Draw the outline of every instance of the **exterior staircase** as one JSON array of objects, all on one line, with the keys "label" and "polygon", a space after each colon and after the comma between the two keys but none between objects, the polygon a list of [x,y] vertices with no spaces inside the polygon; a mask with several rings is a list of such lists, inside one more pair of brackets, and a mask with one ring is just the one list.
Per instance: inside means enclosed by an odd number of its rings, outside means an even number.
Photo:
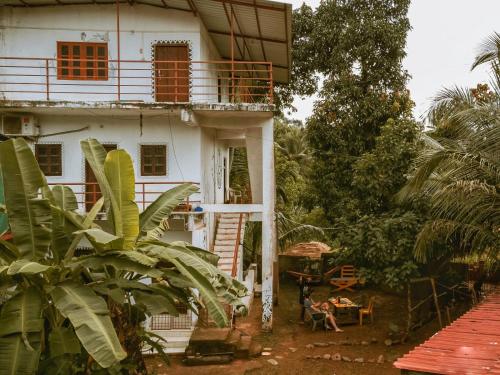
[{"label": "exterior staircase", "polygon": [[[242,262],[243,258],[242,249],[242,244],[244,236],[245,224],[245,214],[230,214],[226,213],[219,216],[217,227],[215,241],[213,252],[219,256],[218,268],[223,271],[241,281],[242,281]],[[238,237],[238,227],[240,229],[240,233]],[[237,261],[233,260],[237,255]],[[237,248],[236,246],[238,241],[239,243]]]},{"label": "exterior staircase", "polygon": [[[252,340],[251,336],[231,325],[227,328],[217,328],[205,310],[200,312],[197,326],[193,332],[185,352],[185,363],[189,365],[221,364],[228,363],[236,359],[244,359],[260,355],[262,351],[262,346]],[[246,218],[244,214],[231,214],[225,213],[218,217],[213,253],[219,256],[218,269],[243,282],[243,242]],[[225,303],[224,307],[229,321],[233,323],[233,307]],[[249,290],[253,291],[254,269],[249,271],[252,276]],[[247,303],[252,303],[250,295]]]}]

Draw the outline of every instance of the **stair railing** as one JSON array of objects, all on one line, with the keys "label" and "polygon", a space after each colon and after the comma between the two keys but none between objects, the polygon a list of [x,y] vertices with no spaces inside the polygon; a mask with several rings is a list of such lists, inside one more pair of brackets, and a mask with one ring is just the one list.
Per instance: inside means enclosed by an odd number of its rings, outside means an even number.
[{"label": "stair railing", "polygon": [[235,246],[234,250],[234,254],[232,267],[232,271],[231,275],[233,278],[236,277],[237,271],[237,267],[238,259],[239,253],[238,255],[240,245],[243,217],[243,213],[240,213],[239,218],[237,234]]}]

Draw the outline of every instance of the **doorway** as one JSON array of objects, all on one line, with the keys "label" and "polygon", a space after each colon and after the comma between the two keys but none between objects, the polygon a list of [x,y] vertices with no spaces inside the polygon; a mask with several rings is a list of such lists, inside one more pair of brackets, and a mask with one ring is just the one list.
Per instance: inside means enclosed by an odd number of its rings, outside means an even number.
[{"label": "doorway", "polygon": [[[102,195],[94,173],[87,161],[85,161],[85,206],[86,212],[89,212],[93,206]],[[117,149],[117,144],[103,144],[104,149],[108,152],[112,151]]]},{"label": "doorway", "polygon": [[188,45],[184,44],[175,44],[161,45],[155,45],[154,55],[155,61],[155,101],[160,102],[189,102],[189,69],[190,67]]}]

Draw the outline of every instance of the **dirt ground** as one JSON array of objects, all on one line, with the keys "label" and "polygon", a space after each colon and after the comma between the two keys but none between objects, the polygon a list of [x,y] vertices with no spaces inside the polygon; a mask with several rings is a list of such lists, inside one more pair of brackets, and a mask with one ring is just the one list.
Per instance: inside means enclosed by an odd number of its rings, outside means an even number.
[{"label": "dirt ground", "polygon": [[[182,356],[171,356],[171,366],[164,365],[157,358],[149,358],[149,367],[159,375],[244,375],[282,374],[333,375],[355,374],[372,375],[399,374],[399,370],[393,367],[392,362],[429,337],[438,330],[437,322],[432,322],[416,331],[406,343],[387,347],[384,342],[390,332],[388,324],[395,324],[405,328],[406,308],[406,299],[402,296],[380,292],[374,289],[365,288],[354,292],[343,292],[341,296],[356,300],[367,300],[371,295],[376,297],[374,309],[374,324],[358,325],[347,325],[340,327],[345,331],[339,334],[332,331],[317,330],[313,333],[309,324],[299,324],[300,306],[298,302],[298,287],[290,282],[280,284],[279,304],[274,311],[273,333],[267,334],[260,332],[260,299],[255,299],[249,316],[237,319],[236,327],[246,333],[252,335],[254,340],[267,348],[272,348],[271,355],[247,360],[236,360],[226,365],[186,366],[182,364]],[[331,295],[329,286],[319,286],[314,288],[313,297],[315,301],[325,300]],[[356,362],[336,361],[324,359],[323,354],[337,354],[352,359],[363,358],[363,363]],[[309,344],[330,343],[327,347],[305,347]],[[384,356],[384,364],[369,362],[377,359],[380,355]],[[354,345],[340,345],[340,341],[348,341]],[[274,358],[278,364],[274,365],[267,361]],[[368,345],[362,345],[360,341],[369,341]],[[315,360],[314,356],[322,356]]]}]

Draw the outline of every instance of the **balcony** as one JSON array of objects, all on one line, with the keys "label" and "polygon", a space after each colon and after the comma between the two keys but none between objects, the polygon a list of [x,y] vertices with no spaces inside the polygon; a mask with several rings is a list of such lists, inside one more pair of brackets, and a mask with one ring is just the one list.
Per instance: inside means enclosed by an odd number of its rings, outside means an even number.
[{"label": "balcony", "polygon": [[[173,182],[149,181],[147,182],[135,182],[135,199],[140,211],[143,211],[163,193],[168,190],[173,188],[178,185],[185,183],[190,183],[196,185],[200,183],[192,182]],[[98,199],[102,196],[97,182],[65,182],[55,183],[49,182],[48,186],[63,185],[70,187],[75,194],[78,206],[81,212],[89,211]],[[192,207],[201,203],[198,192],[189,197],[174,210],[174,212],[181,214],[191,211]]]},{"label": "balcony", "polygon": [[198,103],[239,103],[246,104],[258,103],[273,104],[273,78],[272,63],[248,61],[183,61],[107,60],[36,58],[0,57],[0,99],[8,101],[18,101],[47,102],[70,101],[92,103],[163,103],[167,104]]}]

